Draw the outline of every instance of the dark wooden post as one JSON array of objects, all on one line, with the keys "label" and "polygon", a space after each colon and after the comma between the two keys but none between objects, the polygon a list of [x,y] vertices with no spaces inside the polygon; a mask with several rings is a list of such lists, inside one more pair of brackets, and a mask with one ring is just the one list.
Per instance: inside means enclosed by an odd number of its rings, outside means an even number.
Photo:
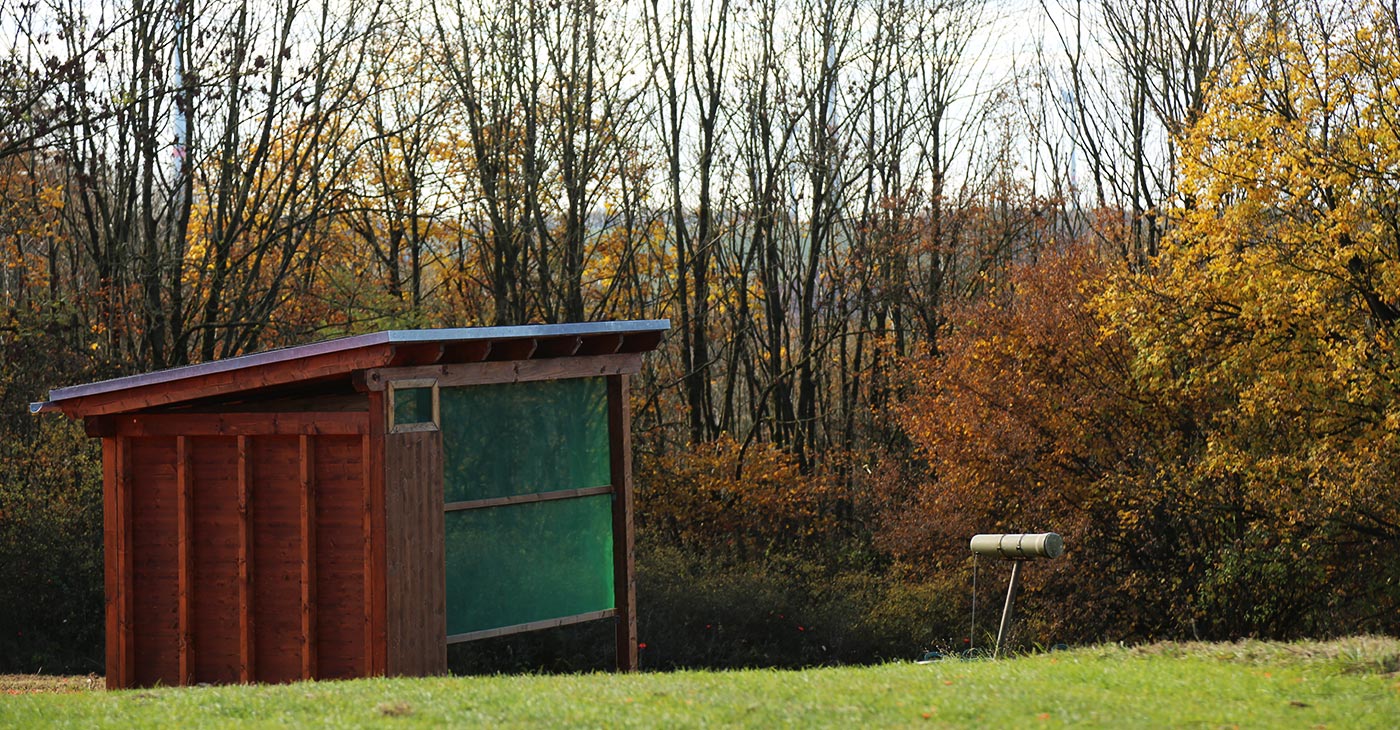
[{"label": "dark wooden post", "polygon": [[387,405],[384,391],[370,391],[368,395],[370,424],[368,434],[363,442],[365,470],[365,489],[363,510],[365,624],[366,676],[380,676],[385,674],[387,662],[387,626],[385,528],[386,435],[387,421]]},{"label": "dark wooden post", "polygon": [[107,552],[105,560],[106,626],[107,631],[106,682],[107,689],[129,688],[133,682],[134,667],[132,650],[131,603],[132,560],[131,555],[131,487],[129,473],[129,439],[112,435],[103,439],[104,475],[104,547]]},{"label": "dark wooden post", "polygon": [[241,435],[236,437],[237,469],[237,588],[239,651],[239,682],[244,683],[256,682],[254,625],[252,595],[253,565],[253,521],[251,495],[252,483],[250,451],[252,446],[249,437]]},{"label": "dark wooden post", "polygon": [[183,687],[192,683],[194,663],[192,647],[193,635],[191,624],[192,581],[193,562],[192,525],[193,520],[192,473],[189,438],[183,435],[176,438],[177,514],[177,586],[178,602],[177,613],[178,635],[178,684]]},{"label": "dark wooden post", "polygon": [[316,566],[316,494],[315,471],[315,443],[310,435],[302,434],[299,438],[299,470],[300,492],[299,518],[300,608],[300,643],[301,679],[315,679],[318,675],[317,665]]},{"label": "dark wooden post", "polygon": [[610,451],[611,455],[611,481],[614,489],[613,504],[613,529],[614,575],[616,618],[616,661],[618,671],[629,672],[638,668],[638,647],[635,602],[636,587],[635,578],[630,436],[630,406],[627,374],[608,376],[607,383]]}]

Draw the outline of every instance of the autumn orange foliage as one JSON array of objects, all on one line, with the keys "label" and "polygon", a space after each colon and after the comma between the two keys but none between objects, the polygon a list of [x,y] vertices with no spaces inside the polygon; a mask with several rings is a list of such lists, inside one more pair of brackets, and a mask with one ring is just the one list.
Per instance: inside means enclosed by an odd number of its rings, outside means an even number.
[{"label": "autumn orange foliage", "polygon": [[636,476],[639,526],[652,539],[685,548],[727,551],[735,555],[760,555],[776,545],[789,550],[804,544],[815,544],[835,537],[844,503],[842,492],[831,478],[803,474],[793,456],[768,443],[753,443],[746,451],[741,443],[726,435],[716,440],[640,462]]}]

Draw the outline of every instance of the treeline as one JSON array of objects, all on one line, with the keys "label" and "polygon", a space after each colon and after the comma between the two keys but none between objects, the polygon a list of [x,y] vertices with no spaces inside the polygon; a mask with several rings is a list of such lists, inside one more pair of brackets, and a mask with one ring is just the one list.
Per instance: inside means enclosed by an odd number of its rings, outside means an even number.
[{"label": "treeline", "polygon": [[[1021,173],[1044,162],[1018,155],[1028,124],[1009,90],[991,91],[975,46],[993,18],[981,2],[669,3],[198,3],[117,4],[94,16],[91,9],[16,5],[4,129],[14,241],[4,290],[9,308],[24,313],[69,308],[74,340],[116,371],[161,368],[351,331],[386,327],[576,321],[620,317],[671,317],[677,327],[656,391],[684,405],[679,425],[649,409],[660,449],[730,434],[780,444],[811,469],[826,450],[867,444],[868,414],[887,400],[886,363],[940,337],[944,303],[977,296],[1007,264],[1075,231],[1062,193]],[[1058,125],[1035,133],[1065,138]]]},{"label": "treeline", "polygon": [[[1393,5],[1331,6],[1208,0],[1049,3],[1013,23],[983,0],[522,2],[46,2],[0,4],[8,46],[0,60],[0,343],[3,350],[0,561],[31,600],[2,602],[0,647],[15,666],[80,662],[100,634],[99,479],[89,446],[72,427],[24,416],[24,404],[55,386],[376,329],[670,317],[674,330],[635,390],[644,603],[666,621],[645,626],[658,665],[859,661],[971,637],[960,618],[970,596],[965,537],[975,531],[1059,529],[1071,554],[1030,586],[1027,638],[1069,640],[1393,630],[1400,592],[1387,555],[1399,539],[1394,322],[1400,315],[1399,25]],[[30,577],[38,554],[75,557],[63,591]],[[1003,35],[1032,29],[1009,61]],[[85,607],[58,626],[59,606]]]}]

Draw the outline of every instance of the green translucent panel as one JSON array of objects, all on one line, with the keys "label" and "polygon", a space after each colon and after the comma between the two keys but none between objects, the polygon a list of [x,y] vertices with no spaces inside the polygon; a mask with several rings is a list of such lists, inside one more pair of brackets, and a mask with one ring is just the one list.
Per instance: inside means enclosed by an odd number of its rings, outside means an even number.
[{"label": "green translucent panel", "polygon": [[612,548],[611,494],[479,509],[446,512],[446,580],[448,636],[604,610],[614,608]]},{"label": "green translucent panel", "polygon": [[446,503],[604,485],[611,483],[605,378],[577,378],[551,381],[447,388],[440,389],[440,412],[445,456],[444,479]]},{"label": "green translucent panel", "polygon": [[432,387],[422,388],[394,388],[394,421],[395,425],[414,423],[426,423],[432,421]]}]

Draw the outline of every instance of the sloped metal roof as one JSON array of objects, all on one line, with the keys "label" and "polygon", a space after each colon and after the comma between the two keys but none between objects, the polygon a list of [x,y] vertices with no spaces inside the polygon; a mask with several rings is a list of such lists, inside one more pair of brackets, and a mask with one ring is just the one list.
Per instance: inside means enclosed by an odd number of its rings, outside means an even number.
[{"label": "sloped metal roof", "polygon": [[177,387],[183,381],[223,374],[236,377],[237,373],[320,356],[388,348],[403,345],[453,345],[476,344],[484,357],[492,350],[509,351],[508,359],[530,359],[540,357],[566,357],[578,352],[598,353],[608,348],[623,352],[644,352],[655,348],[670,324],[668,319],[543,325],[405,330],[390,330],[265,351],[231,358],[184,366],[51,390],[47,401],[32,403],[29,410],[34,413],[63,409],[64,405],[82,399],[163,385]]}]

